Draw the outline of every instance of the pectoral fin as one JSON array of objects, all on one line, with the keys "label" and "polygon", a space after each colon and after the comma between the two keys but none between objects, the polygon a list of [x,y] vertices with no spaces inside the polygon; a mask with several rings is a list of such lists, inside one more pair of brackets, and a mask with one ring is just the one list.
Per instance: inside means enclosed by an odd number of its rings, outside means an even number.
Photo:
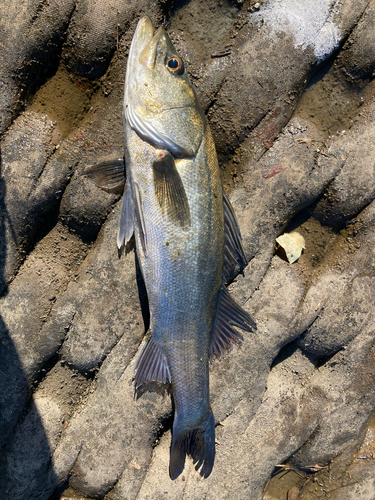
[{"label": "pectoral fin", "polygon": [[121,207],[119,223],[119,227],[117,237],[117,245],[119,249],[126,246],[134,232],[133,211],[132,201],[131,196],[131,192],[129,182],[126,183],[122,200]]},{"label": "pectoral fin", "polygon": [[182,227],[189,227],[191,222],[190,217],[190,210],[188,201],[184,187],[173,157],[170,153],[164,151],[160,151],[157,158],[153,163],[153,171],[155,194],[163,213],[166,214],[170,221]]},{"label": "pectoral fin", "polygon": [[210,349],[210,359],[212,360],[214,354],[220,357],[225,354],[230,350],[233,343],[237,343],[243,340],[243,336],[234,327],[250,332],[256,328],[256,324],[247,312],[242,309],[234,300],[230,295],[224,283],[221,289],[218,306],[214,326]]},{"label": "pectoral fin", "polygon": [[124,184],[125,180],[125,169],[124,158],[117,159],[101,162],[86,168],[82,175],[83,175],[91,179],[98,187],[111,190],[116,188]]},{"label": "pectoral fin", "polygon": [[147,241],[145,225],[143,213],[141,196],[140,191],[138,184],[135,181],[133,185],[134,187],[134,198],[135,212],[138,224],[139,234],[142,246],[143,252],[146,254]]}]

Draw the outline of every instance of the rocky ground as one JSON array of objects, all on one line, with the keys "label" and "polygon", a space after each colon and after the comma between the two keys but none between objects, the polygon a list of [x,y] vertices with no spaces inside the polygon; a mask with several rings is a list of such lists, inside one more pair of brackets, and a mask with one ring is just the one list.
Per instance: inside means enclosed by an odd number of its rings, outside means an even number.
[{"label": "rocky ground", "polygon": [[[71,497],[113,500],[238,499],[265,500],[330,498],[336,500],[375,499],[375,383],[375,37],[375,0],[362,0],[174,1],[57,0],[24,2],[4,0],[0,7],[1,62],[0,67],[0,339],[0,500],[53,500]],[[81,174],[88,165],[123,156],[121,111],[127,54],[137,21],[146,12],[158,27],[163,22],[185,62],[209,120],[218,153],[224,184],[237,214],[249,264],[230,286],[233,295],[257,322],[258,332],[250,334],[224,360],[213,362],[211,373],[211,400],[216,420],[217,452],[213,475],[202,481],[189,461],[182,476],[172,483],[168,472],[172,404],[165,388],[154,387],[134,399],[133,362],[148,324],[147,299],[133,250],[118,259],[116,236],[121,193],[102,191]],[[275,246],[276,236],[295,230],[304,236],[307,248],[297,262],[290,264]]]}]

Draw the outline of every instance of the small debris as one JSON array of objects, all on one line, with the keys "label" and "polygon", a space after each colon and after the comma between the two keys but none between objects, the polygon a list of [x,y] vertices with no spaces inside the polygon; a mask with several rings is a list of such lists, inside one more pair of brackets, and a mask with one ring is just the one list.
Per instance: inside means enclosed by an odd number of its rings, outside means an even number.
[{"label": "small debris", "polygon": [[305,470],[309,472],[317,472],[323,469],[327,469],[328,467],[328,463],[324,464],[319,464],[318,462],[318,464],[302,466],[301,467],[302,470]]},{"label": "small debris", "polygon": [[286,233],[276,238],[276,242],[283,248],[286,254],[289,263],[295,262],[299,258],[301,254],[303,249],[305,249],[305,241],[302,235],[297,232],[293,232],[291,233]]},{"label": "small debris", "polygon": [[304,478],[305,476],[301,474],[298,470],[288,465],[284,464],[276,464],[275,467],[278,467],[284,469],[285,471],[289,471],[293,472],[299,476],[299,477]]},{"label": "small debris", "polygon": [[274,167],[269,171],[270,170],[262,170],[262,173],[263,177],[267,179],[272,177],[288,169],[288,167],[283,167],[282,165],[278,165]]},{"label": "small debris", "polygon": [[129,465],[134,468],[138,470],[140,470],[141,467],[140,466],[137,462],[135,458],[130,462],[130,464]]},{"label": "small debris", "polygon": [[318,142],[318,141],[310,137],[305,137],[307,138],[297,138],[297,142],[301,144],[307,143],[306,144],[314,142]]},{"label": "small debris", "polygon": [[60,499],[61,500],[88,500],[84,497],[74,497],[68,496],[70,497],[65,496],[61,496]]},{"label": "small debris", "polygon": [[224,50],[215,52],[211,54],[211,58],[222,57],[226,56],[231,54],[231,49],[226,49]]}]

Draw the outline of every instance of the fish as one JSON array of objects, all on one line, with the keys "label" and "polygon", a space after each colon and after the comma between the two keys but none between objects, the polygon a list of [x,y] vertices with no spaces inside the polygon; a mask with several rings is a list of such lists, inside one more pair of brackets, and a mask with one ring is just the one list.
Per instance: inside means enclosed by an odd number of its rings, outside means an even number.
[{"label": "fish", "polygon": [[[248,264],[234,211],[223,189],[215,147],[209,125],[187,73],[185,65],[162,26],[155,31],[149,17],[139,19],[129,51],[125,82],[123,112],[125,174],[126,180],[121,207],[117,244],[119,249],[125,248],[134,233],[137,256],[147,292],[150,314],[150,329],[136,357],[134,382],[136,390],[148,382],[170,383],[174,407],[169,473],[173,481],[184,471],[186,455],[192,456],[196,471],[205,479],[212,473],[215,457],[215,421],[209,399],[209,366],[214,358],[226,355],[233,345],[244,339],[238,328],[250,332],[257,328],[255,322],[230,296],[225,284]],[[96,178],[107,177],[111,167],[107,161],[93,171]],[[113,185],[119,186],[120,160],[115,160]]]}]

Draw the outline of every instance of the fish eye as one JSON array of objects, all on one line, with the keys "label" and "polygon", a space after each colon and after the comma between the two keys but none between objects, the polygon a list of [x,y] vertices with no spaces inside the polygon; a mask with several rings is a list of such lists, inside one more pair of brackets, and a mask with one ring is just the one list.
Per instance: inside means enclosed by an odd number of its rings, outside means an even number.
[{"label": "fish eye", "polygon": [[166,65],[169,70],[173,73],[180,75],[184,72],[184,66],[182,60],[177,56],[171,56],[173,57],[169,57],[166,61]]}]

